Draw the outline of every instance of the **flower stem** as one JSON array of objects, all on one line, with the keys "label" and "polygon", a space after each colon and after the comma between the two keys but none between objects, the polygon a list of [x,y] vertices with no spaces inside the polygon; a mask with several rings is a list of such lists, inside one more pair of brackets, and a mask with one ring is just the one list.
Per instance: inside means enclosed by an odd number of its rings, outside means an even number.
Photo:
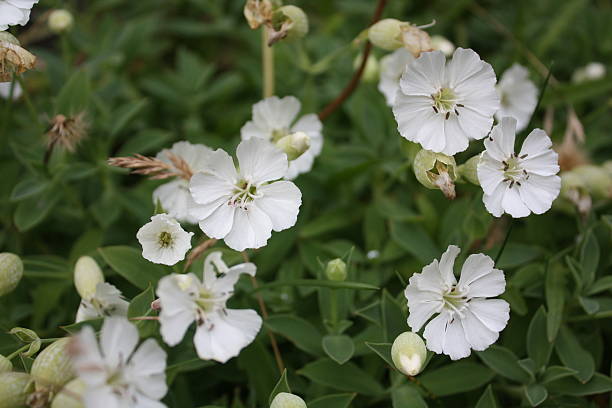
[{"label": "flower stem", "polygon": [[494,263],[496,266],[503,253],[509,239],[511,231],[512,231],[513,223],[513,219],[510,219],[510,223],[507,230],[504,240],[497,255],[495,259]]},{"label": "flower stem", "polygon": [[275,82],[274,61],[274,51],[272,47],[268,45],[268,36],[269,28],[264,25],[261,30],[262,34],[261,42],[262,52],[263,93],[263,97],[266,98],[274,95]]},{"label": "flower stem", "polygon": [[4,110],[2,121],[0,124],[0,137],[2,141],[2,145],[5,145],[4,140],[4,135],[9,119],[12,110],[14,93],[16,86],[16,76],[13,76],[13,80],[12,80],[8,98],[6,102],[6,106]]},{"label": "flower stem", "polygon": [[[25,351],[30,348],[30,343],[29,343],[27,344],[26,344],[7,356],[5,357],[9,360],[11,360],[18,356],[21,353]],[[42,344],[51,343],[55,341],[61,339],[59,338],[51,338],[47,339],[42,339],[40,340]]]}]

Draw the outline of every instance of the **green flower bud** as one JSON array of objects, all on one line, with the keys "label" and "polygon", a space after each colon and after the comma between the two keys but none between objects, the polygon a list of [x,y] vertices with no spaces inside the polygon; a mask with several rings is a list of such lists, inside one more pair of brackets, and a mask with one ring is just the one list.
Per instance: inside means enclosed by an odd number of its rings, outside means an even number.
[{"label": "green flower bud", "polygon": [[277,394],[271,403],[270,408],[308,408],[304,400],[298,396],[290,393],[282,392]]},{"label": "green flower bud", "polygon": [[299,157],[310,148],[310,137],[306,133],[302,132],[296,132],[283,137],[276,142],[276,146],[285,152],[289,161],[295,160]]},{"label": "green flower bud", "polygon": [[595,199],[612,198],[612,179],[605,168],[593,165],[583,165],[571,170],[583,180],[585,186]]},{"label": "green flower bud", "polygon": [[337,258],[330,261],[327,264],[325,272],[328,279],[334,281],[344,281],[347,277],[347,267],[345,262],[341,258]]},{"label": "green flower bud", "polygon": [[4,356],[2,355],[0,355],[0,373],[8,372],[12,371],[13,367],[11,361]]},{"label": "green flower bud", "polygon": [[30,373],[36,384],[37,391],[49,390],[51,392],[58,390],[72,379],[74,375],[68,351],[68,346],[71,339],[67,337],[58,340],[47,347],[38,355],[33,364]]},{"label": "green flower bud", "polygon": [[291,5],[287,5],[277,8],[272,15],[272,24],[273,30],[270,34],[268,44],[271,45],[278,41],[283,39],[292,40],[298,39],[303,37],[309,32],[309,25],[307,16],[301,8]]},{"label": "green flower bud", "polygon": [[95,294],[97,285],[104,282],[104,277],[102,271],[94,259],[88,256],[81,256],[76,263],[74,271],[74,281],[77,291],[82,299],[90,300]]},{"label": "green flower bud", "polygon": [[19,283],[23,275],[23,264],[19,256],[11,253],[0,253],[0,296],[6,295],[14,290]]},{"label": "green flower bud", "polygon": [[83,381],[78,378],[76,378],[64,386],[60,392],[56,395],[51,404],[51,408],[85,408],[81,398],[85,391],[86,385]]},{"label": "green flower bud", "polygon": [[72,28],[74,21],[73,15],[67,10],[63,9],[58,9],[52,11],[49,16],[48,22],[49,28],[52,32],[61,33],[69,30]]},{"label": "green flower bud", "polygon": [[[573,171],[561,172],[561,186],[560,197],[565,200],[559,200],[556,204],[557,208],[571,211],[572,206],[576,208],[580,214],[588,214],[592,207],[592,199],[581,177]],[[567,201],[571,204],[569,208],[566,208]]]},{"label": "green flower bud", "polygon": [[16,327],[9,331],[9,334],[15,335],[21,342],[31,345],[26,352],[22,353],[24,357],[29,357],[35,354],[40,350],[41,346],[41,341],[37,333],[32,330],[26,328]]},{"label": "green flower bud", "polygon": [[392,359],[397,369],[404,374],[410,376],[414,376],[421,372],[422,369],[427,357],[427,353],[425,343],[418,334],[411,332],[404,332],[397,337],[394,341],[391,350]]},{"label": "green flower bud", "polygon": [[0,408],[21,408],[25,406],[28,395],[31,391],[31,379],[29,375],[25,373],[13,372],[0,373]]},{"label": "green flower bud", "polygon": [[370,27],[368,31],[368,37],[370,42],[376,46],[385,50],[392,51],[397,49],[403,46],[402,37],[402,27],[404,23],[396,19],[388,18],[379,21]]},{"label": "green flower bud", "polygon": [[456,171],[456,163],[454,157],[422,149],[417,154],[414,161],[413,168],[417,180],[424,186],[430,189],[440,189],[448,199],[455,199],[455,187],[454,182],[457,178]]},{"label": "green flower bud", "polygon": [[480,183],[477,174],[477,166],[480,159],[480,155],[476,155],[469,159],[463,164],[458,166],[457,171],[458,175],[464,179],[476,185],[480,185]]},{"label": "green flower bud", "polygon": [[[370,53],[368,57],[364,71],[362,75],[362,80],[365,82],[374,82],[378,80],[379,76],[379,64],[378,60],[374,55]],[[355,59],[353,63],[353,67],[356,71],[360,67],[361,61],[362,63],[363,54],[360,53]]]}]

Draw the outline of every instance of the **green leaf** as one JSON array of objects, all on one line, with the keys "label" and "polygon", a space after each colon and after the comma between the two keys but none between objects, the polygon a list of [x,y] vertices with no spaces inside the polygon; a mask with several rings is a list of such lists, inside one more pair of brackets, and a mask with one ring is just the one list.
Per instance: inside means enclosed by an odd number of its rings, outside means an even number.
[{"label": "green leaf", "polygon": [[26,231],[41,223],[46,217],[59,200],[60,196],[57,191],[51,189],[41,196],[33,196],[20,202],[14,214],[14,220],[15,224],[20,231]]},{"label": "green leaf", "polygon": [[271,405],[273,401],[277,394],[284,392],[287,393],[291,393],[291,390],[289,385],[287,381],[287,370],[285,369],[282,374],[279,380],[270,394],[269,399],[269,404]]},{"label": "green leaf", "polygon": [[403,385],[396,388],[391,392],[392,406],[394,408],[403,408],[407,407],[414,408],[427,408],[427,405],[423,398],[419,392],[414,386],[408,385]]},{"label": "green leaf", "polygon": [[56,113],[71,116],[86,110],[91,96],[91,85],[87,73],[83,70],[77,70],[74,73],[59,92],[56,103]]},{"label": "green leaf", "polygon": [[563,318],[563,311],[565,299],[565,269],[559,264],[552,264],[554,265],[549,265],[546,276],[545,288],[547,309],[547,337],[549,342],[553,342],[556,337]]},{"label": "green leaf", "polygon": [[322,347],[327,355],[339,364],[343,364],[349,360],[353,355],[355,349],[352,339],[346,335],[326,335],[322,340]]},{"label": "green leaf", "polygon": [[16,184],[11,193],[10,200],[14,202],[17,202],[22,200],[39,194],[45,190],[49,185],[49,181],[38,177],[28,176],[23,179]]},{"label": "green leaf", "polygon": [[518,364],[518,357],[510,350],[501,346],[493,345],[484,351],[477,352],[477,354],[487,366],[502,376],[520,383],[526,384],[533,380],[533,378],[528,371],[527,371]]},{"label": "green leaf", "polygon": [[571,330],[566,327],[562,327],[556,340],[555,345],[555,349],[558,356],[565,366],[577,372],[575,376],[578,380],[584,383],[590,380],[595,371],[595,363],[591,354],[583,348]]},{"label": "green leaf", "polygon": [[269,403],[268,398],[275,386],[275,379],[278,375],[278,370],[275,365],[274,360],[269,350],[260,340],[256,339],[253,343],[241,351],[238,357],[238,365],[241,370],[245,372],[249,380],[248,389],[252,391],[257,398],[258,406],[264,407]]},{"label": "green leaf", "polygon": [[591,379],[586,383],[581,382],[572,377],[566,377],[547,384],[547,388],[550,393],[557,394],[575,396],[583,396],[603,393],[612,391],[612,379],[609,377],[596,372]]},{"label": "green leaf", "polygon": [[343,391],[354,392],[362,395],[373,396],[378,396],[383,394],[384,390],[380,384],[367,372],[350,362],[340,365],[329,359],[321,359],[306,365],[297,373],[303,375],[315,383],[319,384]]},{"label": "green leaf", "polygon": [[148,102],[147,99],[140,99],[140,100],[126,104],[120,107],[118,111],[113,113],[114,119],[110,132],[109,136],[112,138],[124,130],[127,125],[145,108]]},{"label": "green leaf", "polygon": [[558,4],[562,6],[555,10],[555,14],[547,26],[546,32],[542,32],[536,47],[536,53],[543,56],[546,52],[561,36],[564,30],[574,25],[576,19],[583,7],[587,4],[587,0],[571,0]]},{"label": "green leaf", "polygon": [[397,244],[412,255],[422,263],[428,263],[440,255],[440,251],[427,232],[418,224],[402,222],[393,222],[391,225],[391,237]]},{"label": "green leaf", "polygon": [[524,387],[524,393],[527,400],[532,407],[536,407],[546,400],[548,396],[548,392],[546,388],[539,384],[532,384]]},{"label": "green leaf", "polygon": [[553,344],[548,341],[547,332],[547,323],[546,325],[547,316],[542,305],[534,315],[530,323],[527,334],[527,351],[528,355],[534,362],[536,366],[536,370],[544,366],[548,363],[552,350]]},{"label": "green leaf", "polygon": [[386,290],[383,290],[381,305],[382,323],[384,330],[386,341],[393,342],[398,335],[407,330],[406,318],[399,304]]},{"label": "green leaf", "polygon": [[171,139],[171,135],[168,131],[157,129],[146,129],[134,136],[129,138],[125,144],[121,148],[117,154],[117,156],[126,156],[138,153],[139,154],[146,154],[151,152],[155,152],[158,150]]},{"label": "green leaf", "polygon": [[566,367],[560,366],[549,366],[546,370],[541,379],[541,383],[544,384],[566,377],[576,375],[577,371]]},{"label": "green leaf", "polygon": [[494,373],[488,368],[480,364],[466,361],[451,363],[435,370],[427,371],[420,376],[421,383],[435,395],[440,397],[450,395],[462,393],[476,389],[488,383],[494,377]]},{"label": "green leaf", "polygon": [[392,360],[391,353],[392,343],[379,343],[365,342],[366,346],[376,353],[380,357],[391,367],[396,368]]},{"label": "green leaf", "polygon": [[[495,267],[503,270],[515,268],[533,261],[540,257],[542,254],[542,249],[532,245],[512,243],[507,244],[502,255],[496,265]],[[498,252],[494,252],[495,255]]]},{"label": "green leaf", "polygon": [[274,315],[265,320],[264,324],[271,330],[289,339],[299,349],[316,356],[322,355],[321,340],[321,335],[317,328],[309,322],[299,317],[292,315]]},{"label": "green leaf", "polygon": [[287,286],[298,286],[321,287],[339,289],[371,290],[380,290],[376,286],[359,282],[343,281],[333,281],[321,279],[295,279],[291,280],[279,280],[269,283],[260,286],[251,292],[256,292],[265,289]]},{"label": "green leaf", "polygon": [[96,332],[100,330],[104,321],[104,318],[96,318],[98,319],[93,319],[80,322],[64,326],[60,326],[60,328],[70,334],[75,334],[79,332],[84,326],[91,326]]},{"label": "green leaf", "polygon": [[612,276],[604,276],[593,283],[586,292],[587,295],[592,295],[597,294],[601,292],[608,291],[612,289]]},{"label": "green leaf", "polygon": [[166,270],[159,265],[151,263],[143,258],[141,252],[134,248],[126,246],[108,246],[110,247],[99,248],[98,251],[111,268],[135,286],[143,290],[150,285],[155,286],[160,279],[167,274]]},{"label": "green leaf", "polygon": [[316,399],[307,404],[309,408],[348,408],[351,402],[357,394],[352,393],[350,394],[337,394],[327,395]]},{"label": "green leaf", "polygon": [[583,296],[579,296],[578,301],[584,310],[587,314],[592,315],[598,312],[600,308],[600,303],[595,300],[591,298]]},{"label": "green leaf", "polygon": [[[152,311],[151,308],[151,304],[155,299],[154,289],[151,285],[132,300],[128,308],[128,318],[139,317],[145,317],[151,315]],[[139,320],[134,322],[139,330],[140,337],[145,338],[151,336],[155,333],[158,323],[153,321],[145,320]]]},{"label": "green leaf", "polygon": [[361,207],[357,207],[355,208],[343,208],[325,213],[311,221],[299,229],[299,236],[302,238],[311,238],[349,226],[361,217]]},{"label": "green leaf", "polygon": [[600,253],[599,245],[595,236],[591,230],[586,234],[581,251],[580,262],[582,269],[582,275],[585,288],[586,287],[590,286],[595,279],[597,267],[599,263]]},{"label": "green leaf", "polygon": [[478,401],[475,407],[476,408],[498,408],[498,406],[494,393],[493,393],[491,385],[489,385]]}]

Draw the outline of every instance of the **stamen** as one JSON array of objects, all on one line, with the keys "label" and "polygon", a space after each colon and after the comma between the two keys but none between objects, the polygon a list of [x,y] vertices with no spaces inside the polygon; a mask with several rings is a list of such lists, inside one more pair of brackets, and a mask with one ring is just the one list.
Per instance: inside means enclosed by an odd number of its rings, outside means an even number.
[{"label": "stamen", "polygon": [[522,154],[524,155],[520,156],[520,159],[523,159],[527,157],[529,155],[527,154]]},{"label": "stamen", "polygon": [[415,27],[419,29],[424,29],[429,28],[435,25],[436,24],[436,20],[434,18],[431,23],[425,25],[417,26]]},{"label": "stamen", "polygon": [[447,112],[445,118],[445,120],[448,120],[450,115],[450,112]]},{"label": "stamen", "polygon": [[432,104],[432,107],[436,114],[440,113],[439,112],[438,109],[434,106]]}]

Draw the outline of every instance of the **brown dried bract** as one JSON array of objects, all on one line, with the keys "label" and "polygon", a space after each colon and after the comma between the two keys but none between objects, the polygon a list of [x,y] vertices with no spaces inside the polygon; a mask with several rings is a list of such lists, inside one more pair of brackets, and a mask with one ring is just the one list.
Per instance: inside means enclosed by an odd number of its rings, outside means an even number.
[{"label": "brown dried bract", "polygon": [[271,20],[272,14],[272,3],[268,0],[247,0],[243,12],[246,19],[251,29],[256,29],[262,25],[267,23]]},{"label": "brown dried bract", "polygon": [[128,157],[117,157],[109,158],[107,162],[112,166],[132,169],[132,173],[149,176],[150,179],[165,179],[173,177],[180,177],[190,181],[193,173],[188,164],[180,157],[168,151],[167,155],[172,164],[170,164],[159,159],[138,154]]},{"label": "brown dried bract", "polygon": [[8,82],[12,80],[14,74],[20,74],[33,68],[37,58],[27,50],[16,44],[6,41],[0,41],[0,82]]},{"label": "brown dried bract", "polygon": [[426,26],[420,27],[410,24],[404,24],[401,29],[402,31],[402,41],[406,49],[416,58],[418,58],[422,52],[428,52],[433,50],[431,39],[428,33],[421,29]]},{"label": "brown dried bract", "polygon": [[62,147],[71,152],[74,152],[79,143],[86,137],[87,133],[88,125],[85,119],[85,113],[80,113],[71,117],[60,114],[53,117],[50,121],[50,127],[46,134],[48,149],[51,149],[56,146]]}]

